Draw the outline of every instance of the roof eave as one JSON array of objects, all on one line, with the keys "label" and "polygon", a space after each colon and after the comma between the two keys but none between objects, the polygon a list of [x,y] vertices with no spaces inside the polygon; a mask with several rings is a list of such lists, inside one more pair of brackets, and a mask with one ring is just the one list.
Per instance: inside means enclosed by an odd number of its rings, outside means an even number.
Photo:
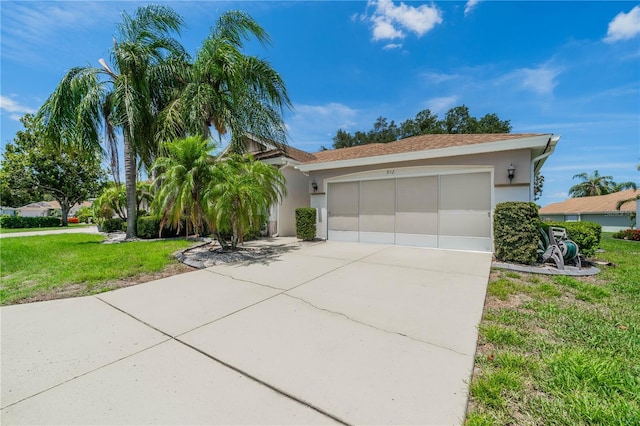
[{"label": "roof eave", "polygon": [[333,161],[312,163],[304,163],[296,167],[298,169],[304,172],[362,166],[427,159],[479,154],[485,153],[523,149],[541,147],[546,147],[552,134],[543,134],[541,135],[525,137],[520,139],[509,139],[492,142],[480,143],[460,146],[400,153]]}]

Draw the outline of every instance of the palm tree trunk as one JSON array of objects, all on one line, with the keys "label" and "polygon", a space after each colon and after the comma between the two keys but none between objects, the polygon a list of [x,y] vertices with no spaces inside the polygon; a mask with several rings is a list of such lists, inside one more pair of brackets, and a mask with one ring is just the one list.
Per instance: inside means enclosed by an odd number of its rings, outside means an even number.
[{"label": "palm tree trunk", "polygon": [[136,158],[135,153],[131,145],[130,136],[127,128],[125,127],[123,134],[124,144],[124,161],[125,181],[127,217],[127,225],[126,238],[128,239],[137,237],[137,231],[136,227],[137,223],[137,210],[136,187],[137,175]]}]

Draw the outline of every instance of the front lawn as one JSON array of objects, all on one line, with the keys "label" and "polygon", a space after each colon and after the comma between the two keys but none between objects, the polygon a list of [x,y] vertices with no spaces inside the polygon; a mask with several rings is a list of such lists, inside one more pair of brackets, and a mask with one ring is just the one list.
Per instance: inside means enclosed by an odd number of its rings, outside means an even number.
[{"label": "front lawn", "polygon": [[58,234],[54,235],[8,238],[0,240],[0,304],[5,305],[23,301],[40,300],[97,293],[109,290],[122,285],[118,280],[132,280],[140,282],[150,275],[149,280],[155,278],[154,274],[160,274],[167,268],[173,268],[175,272],[186,271],[187,267],[181,269],[172,254],[177,251],[191,246],[192,242],[181,240],[144,241],[114,244],[100,244],[104,237],[100,235],[82,234]]},{"label": "front lawn", "polygon": [[[22,232],[33,232],[37,231],[56,230],[60,230],[67,229],[60,226],[54,227],[30,228],[0,228],[0,234],[6,234]],[[69,228],[83,227],[92,226],[96,226],[93,224],[79,223],[77,224],[69,224]]]},{"label": "front lawn", "polygon": [[482,320],[474,373],[470,387],[471,393],[466,425],[539,425],[544,424],[567,425],[640,425],[640,243],[612,239],[610,234],[603,234],[601,246],[606,252],[596,254],[599,259],[611,262],[616,266],[604,266],[602,273],[590,278],[554,277],[498,270],[492,271]]}]

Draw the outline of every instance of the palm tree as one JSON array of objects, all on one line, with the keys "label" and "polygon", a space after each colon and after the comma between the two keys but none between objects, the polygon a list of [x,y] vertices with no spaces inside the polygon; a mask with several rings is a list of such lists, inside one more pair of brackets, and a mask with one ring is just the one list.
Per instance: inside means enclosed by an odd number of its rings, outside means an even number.
[{"label": "palm tree", "polygon": [[[260,227],[270,205],[278,201],[286,194],[285,179],[281,172],[275,167],[256,160],[250,155],[232,155],[216,163],[213,181],[206,194],[206,198],[209,202],[209,222],[216,231],[217,239],[224,248],[236,249],[238,243],[243,243],[244,234]],[[231,243],[227,244],[222,234],[231,232]]]},{"label": "palm tree", "polygon": [[99,133],[104,129],[113,168],[117,169],[117,132],[121,132],[124,145],[124,163],[127,209],[127,238],[136,237],[136,198],[137,158],[149,168],[157,150],[156,125],[156,114],[166,106],[175,86],[176,64],[187,61],[183,47],[171,35],[178,34],[183,24],[182,18],[171,9],[164,6],[151,5],[138,8],[133,16],[123,12],[121,23],[117,25],[117,34],[111,52],[111,67],[102,58],[98,61],[102,67],[78,67],[70,70],[40,110],[39,114],[49,134],[57,140],[73,140],[82,148],[99,145]]},{"label": "palm tree", "polygon": [[182,226],[182,218],[186,216],[186,232],[188,236],[192,232],[200,235],[205,229],[207,202],[204,197],[206,187],[211,184],[213,177],[214,159],[209,155],[216,146],[198,136],[192,136],[165,144],[164,150],[167,156],[158,157],[153,166],[153,170],[157,172],[158,191],[152,204],[152,210],[161,216],[160,231],[168,224],[179,232]]},{"label": "palm tree", "polygon": [[230,11],[221,16],[198,52],[193,63],[182,62],[178,80],[182,83],[179,96],[169,102],[161,114],[161,125],[158,136],[168,140],[188,134],[209,137],[211,125],[220,135],[231,134],[229,152],[243,153],[244,149],[241,137],[247,133],[281,144],[286,144],[286,130],[282,116],[282,110],[291,106],[283,80],[267,61],[241,53],[245,42],[253,38],[265,45],[270,41],[267,33],[247,14],[237,11]]},{"label": "palm tree", "polygon": [[581,197],[603,195],[611,193],[613,184],[612,176],[601,176],[597,170],[595,170],[593,176],[586,173],[587,172],[574,175],[573,178],[579,178],[583,180],[583,182],[573,186],[569,189],[569,195],[572,197]]}]

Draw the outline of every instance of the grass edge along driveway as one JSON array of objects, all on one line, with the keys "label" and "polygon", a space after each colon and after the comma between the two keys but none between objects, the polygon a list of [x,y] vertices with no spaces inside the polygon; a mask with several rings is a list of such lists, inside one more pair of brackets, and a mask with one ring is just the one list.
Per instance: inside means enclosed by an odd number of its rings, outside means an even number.
[{"label": "grass edge along driveway", "polygon": [[465,425],[538,425],[542,424],[569,425],[605,424],[610,425],[640,425],[640,291],[640,243],[612,239],[610,234],[603,234],[601,246],[606,252],[597,254],[600,259],[614,262],[615,267],[601,267],[602,272],[594,277],[577,278],[565,276],[555,277],[498,270],[492,270],[481,326],[473,378],[470,387],[470,401]]},{"label": "grass edge along driveway", "polygon": [[154,274],[179,262],[172,256],[174,252],[188,247],[194,243],[183,239],[151,241],[141,241],[113,244],[100,244],[104,239],[103,235],[80,234],[60,234],[56,235],[36,236],[2,239],[0,243],[0,305],[6,305],[22,301],[55,298],[71,295],[76,296],[99,293],[115,288],[109,283],[115,280],[130,279],[148,274]]}]

